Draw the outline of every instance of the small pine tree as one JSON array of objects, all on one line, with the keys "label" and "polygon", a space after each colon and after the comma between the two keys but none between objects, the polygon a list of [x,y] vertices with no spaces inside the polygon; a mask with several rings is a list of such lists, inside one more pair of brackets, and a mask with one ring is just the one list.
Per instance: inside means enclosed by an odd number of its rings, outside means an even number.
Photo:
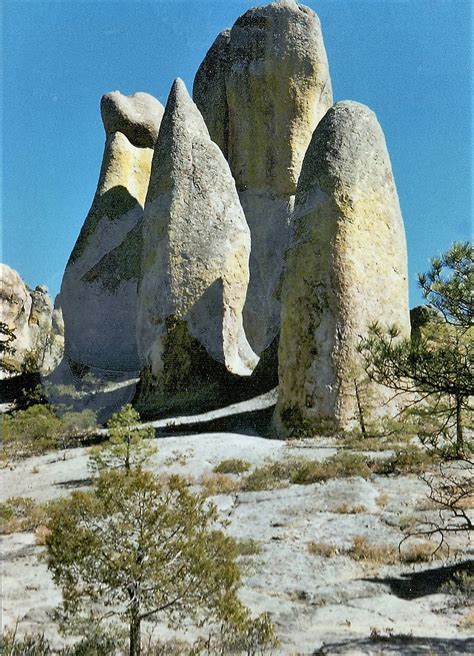
[{"label": "small pine tree", "polygon": [[17,339],[14,333],[5,322],[0,322],[0,370],[10,373],[16,370],[14,363],[10,360],[9,356],[14,356],[16,350],[11,344]]},{"label": "small pine tree", "polygon": [[386,332],[376,324],[371,327],[369,337],[361,341],[360,349],[365,359],[367,373],[371,379],[398,392],[416,393],[421,410],[417,410],[419,417],[428,416],[431,422],[439,415],[440,433],[448,437],[454,428],[456,455],[462,456],[465,446],[464,439],[465,417],[474,389],[472,370],[474,351],[473,305],[474,301],[474,272],[473,249],[468,243],[455,243],[443,256],[432,259],[430,272],[419,275],[419,282],[424,295],[435,312],[433,319],[420,328],[413,330],[411,339],[400,340],[397,328],[393,327]]},{"label": "small pine tree", "polygon": [[147,441],[154,437],[153,427],[139,428],[140,415],[129,403],[118,412],[113,415],[107,425],[109,433],[109,440],[101,445],[91,449],[91,459],[92,467],[98,470],[124,468],[128,475],[133,468],[139,468],[150,459],[157,450]]},{"label": "small pine tree", "polygon": [[165,486],[151,472],[135,469],[127,475],[122,471],[103,471],[93,492],[76,492],[52,508],[46,545],[48,567],[63,593],[63,619],[77,623],[80,617],[95,619],[89,611],[104,606],[109,617],[118,617],[129,626],[129,656],[139,656],[141,652],[141,625],[144,620],[167,619],[174,627],[192,618],[198,623],[222,621],[246,645],[260,646],[274,641],[273,627],[267,616],[261,616],[254,621],[237,596],[240,578],[235,541],[220,530],[217,509],[203,496],[190,493],[181,479],[174,477]]}]

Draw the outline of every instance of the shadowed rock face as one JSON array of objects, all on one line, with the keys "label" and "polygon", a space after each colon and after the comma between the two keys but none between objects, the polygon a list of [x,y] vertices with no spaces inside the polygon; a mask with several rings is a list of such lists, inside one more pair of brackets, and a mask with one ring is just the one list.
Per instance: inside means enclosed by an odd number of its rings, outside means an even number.
[{"label": "shadowed rock face", "polygon": [[332,90],[319,20],[312,10],[288,0],[249,10],[238,19],[232,28],[219,35],[199,68],[194,85],[194,98],[208,126],[211,137],[221,148],[228,159],[252,235],[252,250],[250,264],[250,283],[244,314],[245,329],[252,347],[259,353],[265,350],[278,334],[280,306],[275,296],[280,282],[284,256],[288,243],[290,214],[302,161],[315,127],[332,103]]},{"label": "shadowed rock face", "polygon": [[6,362],[19,369],[28,354],[32,356],[42,373],[47,373],[56,366],[62,357],[64,341],[63,336],[63,327],[61,310],[58,306],[54,307],[46,286],[40,285],[33,290],[28,287],[17,272],[5,264],[0,264],[0,312],[1,320],[14,332],[16,339],[11,343],[14,353],[6,355]]},{"label": "shadowed rock face", "polygon": [[[356,102],[340,102],[330,109],[317,127],[305,158],[298,186],[294,214],[294,233],[288,253],[282,292],[282,329],[279,353],[280,385],[276,420],[282,435],[291,427],[304,424],[313,429],[322,426],[340,430],[351,428],[357,417],[355,381],[360,375],[360,363],[356,349],[361,337],[366,335],[369,324],[375,321],[388,325],[397,324],[405,337],[410,331],[408,304],[406,241],[399,203],[383,133],[373,112]],[[386,390],[375,386],[371,391],[375,404],[385,399]]]},{"label": "shadowed rock face", "polygon": [[[171,89],[155,151],[143,225],[143,262],[139,298],[138,341],[142,363],[151,373],[159,393],[178,394],[176,383],[196,374],[195,366],[199,359],[202,376],[219,363],[222,370],[232,374],[247,376],[251,373],[258,360],[248,344],[242,326],[242,314],[249,274],[250,235],[228,165],[219,148],[211,140],[205,124],[196,106],[190,98],[182,81],[178,79]],[[196,350],[201,353],[196,360]]]},{"label": "shadowed rock face", "polygon": [[92,205],[66,267],[61,289],[65,326],[65,353],[70,361],[106,371],[139,371],[139,364],[136,341],[137,289],[142,256],[140,222],[143,215],[143,206],[148,187],[154,143],[158,134],[163,108],[159,102],[147,94],[139,94],[129,97],[114,92],[103,96],[101,103],[101,111],[106,133],[106,142],[97,190]]}]

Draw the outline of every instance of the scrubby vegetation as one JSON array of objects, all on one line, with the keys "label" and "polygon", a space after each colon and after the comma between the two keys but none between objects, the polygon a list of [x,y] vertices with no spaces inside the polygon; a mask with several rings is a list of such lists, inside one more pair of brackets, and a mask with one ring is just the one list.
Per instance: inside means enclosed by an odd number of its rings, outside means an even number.
[{"label": "scrubby vegetation", "polygon": [[371,380],[384,385],[400,393],[411,394],[411,401],[406,405],[405,414],[418,420],[418,434],[433,445],[447,449],[451,445],[457,457],[465,454],[470,445],[465,443],[465,431],[470,412],[469,400],[474,392],[472,365],[474,357],[474,337],[473,333],[474,311],[473,303],[474,275],[474,259],[472,246],[467,242],[453,244],[444,255],[432,259],[431,268],[427,273],[419,275],[419,283],[431,310],[413,329],[410,339],[401,339],[396,325],[385,331],[377,324],[372,325],[369,338],[361,340],[360,350],[365,359],[366,372]]},{"label": "scrubby vegetation", "polygon": [[65,411],[61,416],[50,405],[39,403],[26,408],[14,411],[9,414],[4,414],[1,419],[3,439],[1,453],[3,459],[22,458],[42,454],[49,450],[60,449],[80,443],[81,438],[91,435],[96,428],[95,414],[89,410],[79,412]]},{"label": "scrubby vegetation", "polygon": [[[117,616],[129,626],[129,655],[141,655],[141,626],[143,621],[162,618],[177,626],[185,619],[193,618],[197,623],[219,621],[220,633],[244,644],[246,639],[261,640],[263,645],[273,638],[271,624],[262,617],[253,620],[236,595],[241,576],[236,560],[238,552],[235,542],[219,529],[217,509],[202,496],[189,493],[179,477],[173,477],[165,487],[152,473],[137,469],[102,472],[93,492],[77,492],[52,508],[46,540],[47,561],[54,580],[63,589],[63,621],[73,620],[76,626],[82,612],[86,621],[91,622],[90,611],[99,604],[107,608],[106,616]],[[97,623],[102,618],[98,610]]]},{"label": "scrubby vegetation", "polygon": [[139,468],[151,459],[157,450],[149,441],[154,437],[154,428],[136,428],[140,421],[140,414],[129,403],[111,417],[108,423],[108,440],[90,450],[91,466],[96,470],[101,471],[107,469],[123,468],[128,475],[133,468]]},{"label": "scrubby vegetation", "polygon": [[249,470],[251,466],[250,462],[240,459],[228,459],[220,462],[213,470],[214,473],[229,474],[241,474]]},{"label": "scrubby vegetation", "polygon": [[401,551],[394,545],[389,545],[373,543],[365,536],[355,536],[352,541],[350,547],[339,547],[335,544],[322,542],[310,542],[308,545],[308,551],[313,555],[325,558],[331,558],[336,555],[347,556],[353,560],[364,563],[384,565],[393,565],[400,562],[405,563],[427,562],[433,557],[433,545],[427,542],[418,542],[411,545]]}]

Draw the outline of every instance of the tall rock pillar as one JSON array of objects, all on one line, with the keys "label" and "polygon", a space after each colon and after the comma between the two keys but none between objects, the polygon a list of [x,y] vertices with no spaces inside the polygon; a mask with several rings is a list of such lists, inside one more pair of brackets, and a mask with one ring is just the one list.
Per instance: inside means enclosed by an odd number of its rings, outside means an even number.
[{"label": "tall rock pillar", "polygon": [[193,95],[210,131],[211,138],[218,144],[228,160],[251,233],[250,282],[244,312],[244,327],[252,348],[259,354],[264,353],[278,337],[280,322],[280,304],[277,298],[286,248],[288,244],[290,216],[302,161],[315,127],[332,103],[332,90],[319,19],[312,10],[291,0],[282,1],[249,10],[239,18],[231,29],[220,34],[204,59],[195,78]]},{"label": "tall rock pillar", "polygon": [[141,219],[150,176],[154,144],[158,134],[163,108],[159,101],[144,92],[128,97],[114,91],[102,97],[101,112],[106,134],[106,142],[97,190],[91,207],[68,262],[62,282],[61,294],[65,331],[65,355],[69,362],[105,371],[127,372],[138,371],[140,367],[136,342],[137,289],[142,257]]},{"label": "tall rock pillar", "polygon": [[250,235],[228,164],[218,146],[212,141],[200,112],[189,96],[183,82],[178,79],[174,83],[169,96],[155,150],[143,224],[143,254],[142,277],[139,294],[138,333],[139,351],[144,368],[136,404],[145,414],[218,405],[225,396],[229,378],[250,375],[259,360],[248,344],[243,328],[242,314],[249,278]]},{"label": "tall rock pillar", "polygon": [[[357,421],[358,413],[356,387],[362,369],[357,347],[361,338],[367,335],[368,326],[375,321],[387,326],[396,324],[406,337],[410,331],[407,279],[407,254],[404,228],[390,162],[383,133],[374,113],[365,106],[354,102],[339,102],[329,110],[316,129],[305,157],[298,185],[294,213],[294,233],[286,258],[286,270],[282,291],[282,325],[279,352],[279,394],[276,413],[276,424],[281,434],[286,435],[299,429],[341,431],[352,428]],[[383,404],[387,399],[387,390],[378,385],[371,389],[372,399],[383,413],[390,411]]]}]

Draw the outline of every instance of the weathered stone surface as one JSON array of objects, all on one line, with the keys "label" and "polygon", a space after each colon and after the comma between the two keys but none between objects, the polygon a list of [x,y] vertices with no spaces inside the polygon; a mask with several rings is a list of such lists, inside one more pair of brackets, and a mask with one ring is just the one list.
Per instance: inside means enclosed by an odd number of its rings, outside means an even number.
[{"label": "weathered stone surface", "polygon": [[150,94],[138,92],[130,96],[125,96],[116,91],[104,95],[101,100],[101,115],[106,132],[109,136],[115,132],[122,132],[134,146],[144,148],[153,148],[157,138],[164,109],[161,103]]},{"label": "weathered stone surface", "polygon": [[229,47],[230,37],[230,28],[220,33],[207,53],[196,74],[193,87],[193,100],[201,111],[212,139],[220,148],[226,159],[228,155],[228,111],[225,78],[230,61]]},{"label": "weathered stone surface", "polygon": [[54,309],[52,301],[45,286],[40,284],[33,291],[28,287],[17,272],[5,264],[0,264],[0,311],[1,320],[14,332],[16,339],[11,343],[14,353],[6,355],[5,361],[14,368],[20,370],[27,356],[31,367],[37,366],[40,371],[44,373],[51,371],[61,359],[63,350],[63,337],[61,312],[59,308]]},{"label": "weathered stone surface", "polygon": [[141,261],[141,220],[149,181],[153,151],[152,147],[140,147],[140,143],[153,146],[163,109],[159,102],[146,94],[136,94],[128,99],[115,92],[103,97],[101,104],[102,115],[107,135],[102,165],[97,190],[90,210],[71,255],[64,275],[61,292],[65,325],[65,350],[69,361],[108,371],[136,371],[140,369],[136,342],[137,290]]},{"label": "weathered stone surface", "polygon": [[[408,306],[406,241],[399,203],[383,132],[373,112],[363,105],[353,102],[340,102],[330,109],[317,127],[305,158],[299,182],[294,213],[294,232],[291,246],[287,253],[287,263],[282,292],[282,328],[279,354],[280,384],[277,412],[277,423],[282,434],[302,426],[312,430],[322,427],[340,430],[351,428],[357,416],[355,382],[361,374],[357,346],[361,337],[367,334],[368,325],[375,321],[387,325],[398,324],[403,336],[409,335],[410,326]],[[371,389],[374,403],[384,398],[384,388]]]},{"label": "weathered stone surface", "polygon": [[244,325],[250,343],[257,353],[263,352],[277,336],[279,328],[280,305],[275,296],[279,285],[289,234],[289,217],[302,161],[315,127],[332,103],[332,93],[327,61],[319,20],[312,10],[291,0],[285,0],[249,10],[238,19],[230,31],[223,32],[214,43],[195,77],[194,97],[213,138],[227,156],[252,235],[251,274],[244,315]]},{"label": "weathered stone surface", "polygon": [[139,293],[138,343],[143,364],[153,376],[155,387],[163,394],[180,395],[182,385],[194,376],[209,377],[194,393],[206,394],[205,387],[217,383],[221,372],[245,376],[251,373],[258,359],[248,344],[242,327],[242,312],[249,278],[248,263],[250,248],[250,235],[227,162],[216,144],[212,142],[205,124],[196,106],[189,96],[183,82],[177,79],[171,89],[155,151],[143,225],[143,255],[142,278]]}]

